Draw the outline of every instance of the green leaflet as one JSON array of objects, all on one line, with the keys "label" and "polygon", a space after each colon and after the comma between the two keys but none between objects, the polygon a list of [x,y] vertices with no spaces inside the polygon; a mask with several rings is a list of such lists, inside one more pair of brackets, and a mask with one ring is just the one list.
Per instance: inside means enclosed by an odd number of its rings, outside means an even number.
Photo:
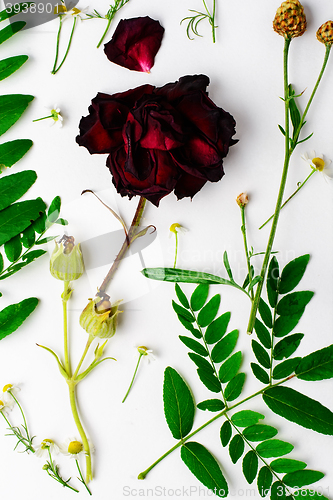
[{"label": "green leaflet", "polygon": [[285,266],[281,274],[280,283],[279,281],[278,290],[279,294],[284,294],[288,293],[295,288],[302,278],[304,274],[310,258],[310,254],[306,254],[291,261]]},{"label": "green leaflet", "polygon": [[242,455],[244,451],[244,447],[245,447],[243,438],[238,434],[236,434],[232,439],[229,444],[229,454],[232,461],[235,464]]},{"label": "green leaflet", "polygon": [[176,294],[179,300],[183,307],[184,307],[187,309],[189,309],[189,304],[188,300],[186,296],[178,284],[177,282],[175,285],[175,288]]},{"label": "green leaflet", "polygon": [[280,379],[285,378],[292,374],[295,370],[299,364],[302,358],[300,357],[295,357],[278,364],[274,369],[272,374],[274,379]]},{"label": "green leaflet", "polygon": [[257,451],[261,456],[265,458],[281,456],[289,453],[293,450],[294,446],[290,443],[276,439],[269,439],[258,444],[256,448]]},{"label": "green leaflet", "polygon": [[22,158],[27,152],[31,147],[33,143],[30,139],[19,139],[13,141],[7,142],[3,144],[0,144],[0,172],[1,174],[1,169],[6,167],[10,167]]},{"label": "green leaflet", "polygon": [[304,335],[305,334],[293,334],[286,337],[280,341],[276,344],[273,350],[273,357],[277,360],[281,360],[290,356],[295,352],[299,345]]},{"label": "green leaflet", "polygon": [[172,304],[173,308],[177,315],[184,317],[186,320],[193,323],[195,320],[194,316],[186,309],[177,304],[175,301],[172,301]]},{"label": "green leaflet", "polygon": [[0,340],[14,332],[24,321],[33,311],[36,307],[38,303],[38,298],[29,298],[21,301],[21,302],[8,306],[0,311]]},{"label": "green leaflet", "polygon": [[191,306],[192,310],[197,311],[201,309],[204,305],[207,299],[209,290],[209,286],[206,284],[199,284],[195,289],[191,296],[190,303],[191,301]]},{"label": "green leaflet", "polygon": [[244,457],[243,459],[242,466],[243,473],[248,483],[251,484],[254,480],[257,474],[258,468],[258,458],[254,451],[250,450]]},{"label": "green leaflet", "polygon": [[0,61],[0,81],[4,80],[6,78],[12,74],[16,71],[28,60],[28,56],[26,55],[17,55],[19,56],[14,56],[4,59]]},{"label": "green leaflet", "polygon": [[228,255],[226,250],[223,255],[223,262],[228,275],[231,281],[232,280],[233,282],[233,277],[231,267],[229,263]]},{"label": "green leaflet", "polygon": [[255,356],[260,364],[265,368],[269,369],[270,367],[270,357],[268,353],[259,343],[254,340],[252,340],[252,344],[251,342],[253,353],[254,351]]},{"label": "green leaflet", "polygon": [[179,339],[190,349],[202,356],[208,356],[208,352],[206,350],[204,346],[195,340],[189,337],[183,336],[179,336]]},{"label": "green leaflet", "polygon": [[4,248],[7,259],[11,262],[13,262],[17,260],[21,254],[22,250],[22,245],[20,237],[20,235],[18,234],[5,243]]},{"label": "green leaflet", "polygon": [[180,375],[172,367],[167,367],[164,373],[163,398],[164,404],[164,410],[167,423],[172,434],[175,439],[182,439],[192,430],[195,409],[192,395],[188,387]]},{"label": "green leaflet", "polygon": [[269,468],[265,466],[260,469],[257,480],[257,483],[259,494],[263,497],[267,496],[272,483],[272,478],[273,480],[272,474]]},{"label": "green leaflet", "polygon": [[297,378],[305,380],[310,380],[314,381],[319,380],[328,379],[333,377],[333,344],[320,350],[314,352],[303,358],[298,365],[295,371]]},{"label": "green leaflet", "polygon": [[211,365],[206,359],[199,355],[195,353],[190,352],[188,355],[193,362],[200,368],[209,372],[213,373],[214,371]]},{"label": "green leaflet", "polygon": [[248,427],[247,427],[243,430],[243,434],[246,439],[250,441],[261,441],[272,438],[273,437],[278,433],[277,429],[271,426],[262,424],[255,424]]},{"label": "green leaflet", "polygon": [[266,303],[262,298],[260,298],[259,305],[258,309],[261,317],[264,323],[268,328],[272,328],[272,315],[269,307]]},{"label": "green leaflet", "polygon": [[226,312],[217,318],[210,324],[208,326],[205,333],[205,340],[208,344],[212,344],[217,342],[225,335],[230,320],[231,314],[230,312]]},{"label": "green leaflet", "polygon": [[298,323],[304,312],[305,308],[304,308],[292,315],[281,316],[276,319],[274,324],[273,331],[275,337],[282,337],[286,335],[292,331]]},{"label": "green leaflet", "polygon": [[238,334],[239,334],[238,330],[233,330],[215,345],[211,352],[211,356],[214,363],[218,363],[223,361],[231,354],[235,347],[238,339]]},{"label": "green leaflet", "polygon": [[289,294],[284,296],[279,302],[277,306],[277,313],[282,316],[288,316],[296,314],[302,311],[306,306],[312,298],[315,292],[307,291],[301,291],[299,292],[293,292]]},{"label": "green leaflet", "polygon": [[283,481],[287,486],[299,488],[311,484],[318,481],[325,476],[322,472],[311,470],[299,470],[292,472],[288,473],[283,477]]},{"label": "green leaflet", "polygon": [[241,351],[239,351],[234,354],[222,364],[219,370],[219,378],[221,382],[221,383],[225,383],[231,380],[237,373],[240,367],[242,360],[242,355]]},{"label": "green leaflet", "polygon": [[271,337],[269,332],[263,323],[257,318],[256,317],[254,327],[258,338],[261,343],[266,349],[270,349],[271,347]]},{"label": "green leaflet", "polygon": [[273,256],[270,262],[267,274],[267,279],[266,283],[267,289],[267,294],[270,306],[273,308],[276,306],[278,294],[277,290],[278,286],[279,278],[279,265],[277,260],[275,256]]},{"label": "green leaflet", "polygon": [[26,22],[22,21],[17,21],[15,22],[10,24],[4,28],[0,31],[0,44],[1,44],[7,40],[23,28],[26,24]]},{"label": "green leaflet", "polygon": [[266,371],[256,363],[251,363],[251,368],[254,375],[258,380],[264,384],[268,384],[269,382],[269,377]]},{"label": "green leaflet", "polygon": [[232,379],[230,381],[227,385],[224,392],[225,399],[228,401],[232,401],[234,400],[241,394],[245,380],[245,373],[239,373]]},{"label": "green leaflet", "polygon": [[207,410],[212,412],[216,412],[221,411],[225,408],[225,406],[221,400],[217,399],[209,399],[201,402],[197,404],[197,408],[201,410]]},{"label": "green leaflet", "polygon": [[1,245],[10,240],[14,236],[21,232],[30,225],[31,221],[35,220],[41,213],[45,211],[46,205],[39,197],[38,199],[19,202],[11,205],[0,212],[0,245]]},{"label": "green leaflet", "polygon": [[27,170],[25,171],[8,175],[4,177],[0,178],[0,210],[6,208],[12,203],[17,200],[33,185],[37,178],[36,172],[31,170]]},{"label": "green leaflet", "polygon": [[209,390],[213,392],[218,393],[221,391],[221,385],[218,379],[214,373],[213,371],[209,371],[204,369],[198,368],[197,372],[199,377],[202,382]]},{"label": "green leaflet", "polygon": [[30,95],[14,94],[4,95],[0,96],[1,121],[0,122],[0,135],[4,134],[14,123],[18,120],[34,97]]},{"label": "green leaflet", "polygon": [[307,464],[304,462],[286,458],[280,458],[275,460],[270,463],[270,466],[275,472],[280,473],[284,473],[296,471],[300,470],[305,468]]},{"label": "green leaflet", "polygon": [[241,427],[245,427],[253,425],[258,423],[259,421],[260,420],[265,418],[265,416],[264,415],[254,411],[250,410],[242,410],[232,415],[231,420],[236,426]]},{"label": "green leaflet", "polygon": [[263,398],[268,407],[275,413],[297,424],[323,434],[333,435],[333,413],[327,408],[320,403],[290,388],[280,386],[267,389],[263,394]]},{"label": "green leaflet", "polygon": [[188,442],[181,447],[181,457],[184,462],[197,479],[209,489],[213,490],[218,497],[226,497],[228,494],[228,486],[220,467],[213,455],[202,445],[196,442]]},{"label": "green leaflet", "polygon": [[230,440],[232,433],[232,428],[230,423],[227,419],[221,427],[220,431],[220,435],[221,443],[223,447],[227,446],[227,445]]},{"label": "green leaflet", "polygon": [[220,294],[217,294],[210,299],[210,300],[200,311],[197,318],[197,322],[199,326],[204,327],[208,326],[214,319],[218,311],[220,304],[221,298]]}]

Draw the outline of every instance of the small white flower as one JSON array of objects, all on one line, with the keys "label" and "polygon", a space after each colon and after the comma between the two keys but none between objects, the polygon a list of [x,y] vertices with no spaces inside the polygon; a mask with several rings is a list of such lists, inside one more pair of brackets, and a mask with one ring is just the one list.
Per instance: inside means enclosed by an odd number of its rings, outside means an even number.
[{"label": "small white flower", "polygon": [[13,401],[13,397],[11,396],[15,396],[20,390],[19,386],[14,384],[6,384],[3,388],[3,398],[6,402]]},{"label": "small white flower", "polygon": [[323,154],[316,155],[316,153],[313,149],[309,154],[307,152],[303,155],[301,157],[304,161],[308,163],[312,169],[316,169],[318,171],[323,174],[326,180],[328,179],[333,180],[333,169],[331,165],[331,160],[324,158]]},{"label": "small white flower", "polygon": [[170,226],[170,232],[169,237],[173,236],[172,235],[172,233],[176,235],[180,232],[184,234],[185,233],[189,230],[187,229],[179,224],[180,223],[175,223]]},{"label": "small white flower", "polygon": [[59,452],[59,448],[53,440],[49,439],[44,439],[40,444],[35,446],[36,454],[37,457],[41,457],[46,454],[48,455],[49,453],[49,449],[51,454],[58,454]]},{"label": "small white flower", "polygon": [[0,400],[0,412],[5,413],[3,414],[8,414],[12,409],[14,405],[13,399],[7,401],[5,400]]},{"label": "small white flower", "polygon": [[[77,459],[80,455],[85,455],[85,451],[82,442],[77,440],[76,438],[67,438],[66,441],[59,446],[60,452],[65,455],[70,457],[71,458]],[[90,449],[91,453],[94,451]]]},{"label": "small white flower", "polygon": [[63,118],[60,113],[60,108],[55,105],[53,109],[51,109],[51,116],[53,121],[52,124],[52,125],[56,124],[60,129],[63,125]]},{"label": "small white flower", "polygon": [[151,361],[155,361],[156,358],[153,353],[153,350],[146,348],[148,347],[143,346],[139,346],[138,348],[137,346],[137,350],[142,357],[149,363]]},{"label": "small white flower", "polygon": [[67,19],[75,18],[80,21],[83,19],[80,17],[88,11],[88,7],[87,7],[83,9],[79,9],[76,7],[74,7],[68,10],[65,4],[66,3],[62,1],[62,3],[56,6],[54,10],[54,13],[60,15],[63,21]]}]

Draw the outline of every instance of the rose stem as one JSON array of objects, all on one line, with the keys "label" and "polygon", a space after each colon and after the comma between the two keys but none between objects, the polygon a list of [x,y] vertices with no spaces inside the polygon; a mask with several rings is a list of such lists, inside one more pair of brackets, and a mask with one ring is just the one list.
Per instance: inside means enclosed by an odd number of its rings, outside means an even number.
[{"label": "rose stem", "polygon": [[[252,280],[252,271],[251,267],[249,254],[247,240],[246,230],[245,211],[245,205],[240,205],[241,215],[242,224],[241,229],[243,236],[244,246],[247,264],[248,269],[249,283],[250,284]],[[253,301],[254,297],[253,287],[250,291],[251,300]]]},{"label": "rose stem", "polygon": [[139,353],[139,357],[136,366],[131,382],[127,391],[124,398],[123,397],[122,403],[124,403],[131,389],[134,382],[134,380],[136,376],[141,359],[143,355],[142,353]]},{"label": "rose stem", "polygon": [[128,238],[126,238],[120,250],[111,267],[102,284],[99,288],[99,292],[97,293],[105,292],[107,287],[111,280],[125,254],[131,243],[132,238],[135,234],[136,229],[139,225],[141,221],[143,214],[145,206],[147,200],[143,197],[140,197],[140,199],[133,219],[128,233]]},{"label": "rose stem", "polygon": [[67,48],[64,56],[60,64],[57,68],[54,67],[51,73],[54,74],[55,74],[59,71],[61,67],[64,63],[67,57],[71,44],[73,36],[77,18],[75,17],[74,16],[72,30],[70,36]]}]

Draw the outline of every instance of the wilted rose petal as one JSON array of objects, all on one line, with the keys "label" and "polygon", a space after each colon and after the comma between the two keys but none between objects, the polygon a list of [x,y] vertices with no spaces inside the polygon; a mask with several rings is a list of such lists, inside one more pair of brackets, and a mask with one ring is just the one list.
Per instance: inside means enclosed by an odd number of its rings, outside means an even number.
[{"label": "wilted rose petal", "polygon": [[114,63],[132,70],[143,72],[149,72],[154,63],[155,56],[160,47],[162,39],[164,33],[164,29],[159,22],[152,19],[148,16],[121,20],[116,29],[110,42],[104,45],[104,50],[106,55],[110,61]]}]

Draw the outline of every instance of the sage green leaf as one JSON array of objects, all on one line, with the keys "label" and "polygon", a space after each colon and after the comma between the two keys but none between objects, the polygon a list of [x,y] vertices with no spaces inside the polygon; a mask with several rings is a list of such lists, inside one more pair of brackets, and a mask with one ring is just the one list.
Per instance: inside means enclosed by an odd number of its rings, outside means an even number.
[{"label": "sage green leaf", "polygon": [[211,365],[206,359],[199,355],[191,352],[187,354],[193,362],[200,368],[209,372],[213,373],[214,371]]},{"label": "sage green leaf", "polygon": [[223,260],[225,268],[230,279],[231,280],[233,281],[233,276],[232,271],[230,266],[228,257],[227,252],[226,250],[223,255]]},{"label": "sage green leaf", "polygon": [[[42,245],[54,240],[59,236],[50,236],[41,239],[37,241],[36,240],[36,245]],[[178,318],[182,323],[183,316],[180,320],[180,317],[179,315]],[[193,330],[193,327],[192,328]]]},{"label": "sage green leaf", "polygon": [[163,398],[164,404],[164,411],[167,423],[172,434],[175,439],[182,439],[192,430],[195,409],[192,395],[186,383],[176,370],[170,367],[167,367],[164,373]]},{"label": "sage green leaf", "polygon": [[14,94],[4,95],[0,96],[1,121],[0,122],[0,135],[4,134],[14,123],[18,120],[34,97],[30,95]]},{"label": "sage green leaf", "polygon": [[209,390],[213,392],[218,393],[221,391],[221,385],[218,379],[214,373],[215,372],[208,371],[204,369],[198,368],[197,372],[199,377],[202,382]]},{"label": "sage green leaf", "polygon": [[197,404],[197,408],[201,410],[207,410],[213,412],[218,412],[224,409],[226,407],[225,406],[221,400],[217,399],[209,399],[201,402]]},{"label": "sage green leaf", "polygon": [[31,170],[27,170],[25,171],[8,175],[4,177],[0,178],[0,211],[9,206],[9,205],[17,200],[33,185],[37,178],[36,172]]},{"label": "sage green leaf", "polygon": [[257,364],[255,363],[251,363],[251,368],[254,375],[258,380],[264,384],[268,384],[269,382],[269,377],[266,371]]},{"label": "sage green leaf", "polygon": [[289,315],[279,317],[275,320],[273,328],[273,333],[275,337],[282,337],[286,335],[292,331],[298,323],[300,319],[304,312],[305,308],[303,308],[295,314],[288,316]]},{"label": "sage green leaf", "polygon": [[172,305],[175,312],[179,315],[183,316],[186,320],[190,322],[194,322],[195,320],[194,316],[186,309],[181,306],[174,301],[172,301]]},{"label": "sage green leaf", "polygon": [[68,225],[68,221],[62,218],[60,218],[56,220],[55,223],[61,225]]},{"label": "sage green leaf", "polygon": [[11,6],[0,12],[0,22],[10,18],[26,9],[30,6],[34,4],[34,2],[24,2],[22,3],[17,3],[11,4]]},{"label": "sage green leaf", "polygon": [[244,457],[243,459],[242,468],[245,478],[250,485],[254,480],[257,474],[258,468],[258,458],[254,451],[250,450]]},{"label": "sage green leaf", "polygon": [[260,469],[258,476],[257,483],[259,494],[263,497],[267,496],[269,492],[272,483],[273,477],[271,472],[269,468],[265,466]]},{"label": "sage green leaf", "polygon": [[59,196],[56,196],[52,201],[48,210],[47,217],[49,222],[54,223],[58,218],[60,213],[61,205],[61,200]]},{"label": "sage green leaf", "polygon": [[333,413],[327,408],[317,401],[310,398],[290,388],[280,386],[267,389],[263,394],[263,398],[268,407],[275,413],[297,424],[323,434],[329,435],[333,435]]},{"label": "sage green leaf", "polygon": [[304,470],[300,470],[292,472],[287,473],[282,479],[284,483],[288,486],[295,488],[300,488],[307,485],[312,484],[318,481],[323,478],[325,474],[319,471],[311,470],[308,469]]},{"label": "sage green leaf", "polygon": [[224,392],[225,399],[228,401],[232,401],[234,400],[241,394],[245,380],[245,373],[240,373],[230,380],[230,381],[227,385]]},{"label": "sage green leaf", "polygon": [[213,455],[202,445],[196,442],[188,442],[181,447],[181,458],[190,470],[200,482],[210,490],[213,490],[218,497],[226,497],[228,494],[228,486],[220,467]]},{"label": "sage green leaf", "polygon": [[11,262],[13,262],[17,260],[21,254],[22,250],[22,243],[20,237],[20,235],[18,234],[5,243],[4,248],[7,259]]},{"label": "sage green leaf", "polygon": [[38,303],[38,298],[29,298],[21,301],[21,302],[7,306],[7,307],[0,311],[0,340],[4,338],[15,331],[33,311],[36,307]]},{"label": "sage green leaf", "polygon": [[28,59],[28,55],[17,55],[19,56],[15,56],[4,59],[0,61],[0,81],[1,81],[8,77],[21,67]]},{"label": "sage green leaf", "polygon": [[210,299],[210,300],[200,311],[197,318],[197,322],[201,327],[205,327],[211,323],[214,319],[218,311],[220,304],[221,298],[220,294],[217,294]]},{"label": "sage green leaf", "polygon": [[267,279],[266,283],[267,289],[267,294],[269,303],[272,308],[275,308],[277,302],[278,294],[277,290],[279,282],[279,265],[277,260],[275,256],[273,256],[270,262],[267,274]]},{"label": "sage green leaf", "polygon": [[222,364],[219,370],[219,378],[221,382],[221,383],[225,383],[231,380],[237,373],[240,367],[242,360],[242,355],[241,351],[239,351],[234,354]]},{"label": "sage green leaf", "polygon": [[15,22],[10,24],[4,28],[0,31],[0,44],[1,44],[10,38],[19,31],[26,25],[26,22],[22,21],[17,21]]},{"label": "sage green leaf", "polygon": [[305,468],[307,464],[305,462],[299,461],[293,459],[285,458],[280,458],[275,460],[270,463],[270,466],[275,472],[280,473],[287,473],[301,470]]},{"label": "sage green leaf", "polygon": [[206,284],[199,284],[195,289],[191,296],[191,297],[190,301],[192,310],[196,311],[201,309],[204,305],[207,299],[209,290],[209,286]]},{"label": "sage green leaf", "polygon": [[287,498],[293,498],[288,496],[286,496],[286,490],[284,486],[281,482],[282,481],[276,481],[272,484],[270,494],[270,500],[287,500]]},{"label": "sage green leaf", "polygon": [[260,413],[250,410],[242,410],[232,415],[231,420],[236,426],[241,427],[247,427],[258,423],[259,421],[260,420],[265,418],[265,416]]},{"label": "sage green leaf", "polygon": [[220,436],[221,442],[223,447],[226,447],[230,440],[232,433],[232,427],[229,421],[227,420],[226,420],[221,427],[220,432]]},{"label": "sage green leaf", "polygon": [[244,451],[244,441],[242,437],[238,434],[236,434],[232,439],[229,444],[229,454],[232,461],[235,464],[242,455]]},{"label": "sage green leaf", "polygon": [[178,298],[183,307],[184,307],[187,309],[189,309],[189,304],[188,300],[186,296],[178,284],[177,282],[175,285],[175,291]]},{"label": "sage green leaf", "polygon": [[277,360],[281,360],[290,356],[295,352],[305,334],[293,334],[286,337],[277,343],[273,350],[273,357]]},{"label": "sage green leaf", "polygon": [[295,357],[278,364],[274,369],[273,372],[273,378],[276,379],[280,379],[285,378],[292,374],[296,369],[300,362],[302,358],[300,357]]},{"label": "sage green leaf", "polygon": [[0,273],[1,273],[4,267],[4,262],[3,257],[0,251]]},{"label": "sage green leaf", "polygon": [[282,456],[288,454],[293,450],[294,446],[290,443],[276,439],[270,439],[257,444],[256,450],[263,458],[276,457]]},{"label": "sage green leaf", "polygon": [[44,211],[46,207],[44,202],[40,198],[35,200],[31,200],[15,203],[0,212],[0,245],[1,245],[10,240],[14,236],[20,233],[30,225],[31,221],[36,220],[40,213]]},{"label": "sage green leaf", "polygon": [[9,168],[22,158],[31,147],[33,143],[30,139],[19,139],[13,141],[7,142],[3,144],[0,144],[0,174],[2,168]]},{"label": "sage green leaf", "polygon": [[310,258],[310,254],[306,254],[293,260],[286,265],[283,270],[281,276],[279,284],[278,290],[280,294],[284,294],[288,293],[294,289],[300,281],[304,274]]},{"label": "sage green leaf", "polygon": [[231,314],[230,312],[226,312],[217,318],[211,323],[208,326],[205,333],[205,340],[208,344],[212,344],[217,342],[225,335],[230,320]]},{"label": "sage green leaf", "polygon": [[312,298],[315,292],[309,291],[301,291],[299,292],[293,292],[289,294],[284,296],[278,303],[276,311],[279,315],[284,316],[290,316],[295,314],[303,310]]},{"label": "sage green leaf", "polygon": [[260,298],[259,305],[258,309],[261,317],[264,323],[268,328],[272,328],[272,316],[271,311],[269,307],[266,303],[262,298]]},{"label": "sage green leaf", "polygon": [[295,371],[297,378],[304,380],[310,380],[314,381],[318,380],[329,379],[333,377],[333,344],[320,350],[314,352],[303,358],[297,367]]},{"label": "sage green leaf", "polygon": [[28,264],[35,260],[46,253],[48,251],[40,249],[42,250],[33,250],[27,253],[23,256],[22,255],[22,260],[26,263],[24,264]]},{"label": "sage green leaf", "polygon": [[265,348],[270,349],[271,347],[271,337],[268,330],[267,329],[261,321],[257,318],[256,317],[254,327],[258,338],[261,343]]},{"label": "sage green leaf", "polygon": [[253,353],[254,351],[255,356],[260,364],[265,368],[269,369],[271,364],[270,359],[270,357],[268,353],[257,341],[253,340],[252,339],[252,344],[251,342]]},{"label": "sage green leaf", "polygon": [[204,346],[200,344],[200,343],[193,339],[185,336],[179,336],[179,339],[190,349],[202,356],[208,356],[208,353]]},{"label": "sage green leaf", "polygon": [[255,424],[248,427],[247,427],[243,430],[243,434],[246,439],[250,441],[263,441],[267,439],[269,439],[273,437],[278,433],[277,429],[271,426],[262,424]]},{"label": "sage green leaf", "polygon": [[228,334],[224,337],[216,344],[212,350],[211,355],[212,359],[214,363],[218,363],[223,361],[231,354],[235,347],[238,339],[239,332],[238,330],[234,330]]},{"label": "sage green leaf", "polygon": [[188,270],[179,269],[173,268],[164,268],[158,267],[156,268],[146,268],[141,271],[144,276],[151,279],[162,281],[175,282],[193,283],[200,284],[198,283],[213,284],[226,284],[230,285],[230,281],[217,276],[206,273],[199,272]]}]

